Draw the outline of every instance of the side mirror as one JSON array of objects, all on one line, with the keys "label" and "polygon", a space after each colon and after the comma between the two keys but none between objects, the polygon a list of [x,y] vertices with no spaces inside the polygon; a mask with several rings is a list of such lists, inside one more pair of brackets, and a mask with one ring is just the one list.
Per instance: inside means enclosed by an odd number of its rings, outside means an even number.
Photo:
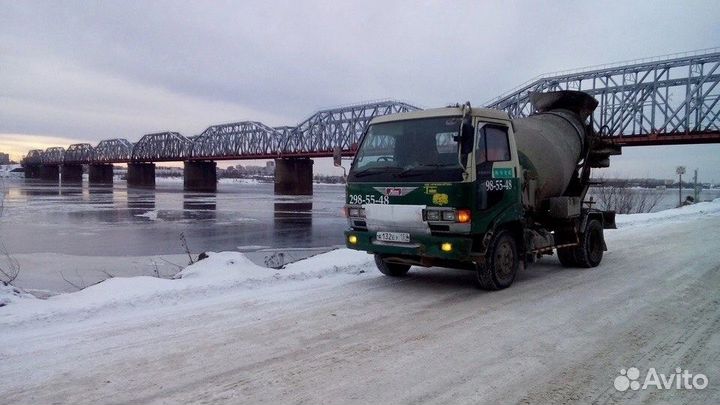
[{"label": "side mirror", "polygon": [[335,167],[341,167],[342,165],[342,158],[341,149],[339,146],[335,146],[333,150],[333,162]]},{"label": "side mirror", "polygon": [[467,118],[463,119],[461,131],[460,144],[460,150],[462,155],[466,155],[471,152],[474,142],[474,128],[471,120],[468,116]]}]

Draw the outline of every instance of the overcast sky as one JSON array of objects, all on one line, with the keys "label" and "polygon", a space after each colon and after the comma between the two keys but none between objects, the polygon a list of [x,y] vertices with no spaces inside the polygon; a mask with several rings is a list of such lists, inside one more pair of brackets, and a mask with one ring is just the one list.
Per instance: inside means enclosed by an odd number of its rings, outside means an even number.
[{"label": "overcast sky", "polygon": [[[296,125],[318,108],[393,97],[427,108],[468,100],[477,106],[541,73],[720,46],[720,1],[585,2],[581,1],[528,2],[442,1],[405,2],[367,1],[294,1],[199,2],[65,1],[31,2],[0,1],[0,150],[10,151],[15,159],[33,147],[61,146],[122,136],[136,142],[145,133],[170,130],[193,136],[212,124],[256,119],[271,125]],[[625,149],[622,157],[612,159],[612,175],[672,178],[677,164],[700,168],[700,179],[720,181],[720,145]],[[324,161],[315,168],[326,172],[328,165]]]}]

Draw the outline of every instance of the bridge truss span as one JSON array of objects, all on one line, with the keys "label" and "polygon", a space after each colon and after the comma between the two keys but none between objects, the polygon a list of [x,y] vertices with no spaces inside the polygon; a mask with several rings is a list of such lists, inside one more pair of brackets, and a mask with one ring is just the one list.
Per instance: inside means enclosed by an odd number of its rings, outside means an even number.
[{"label": "bridge truss span", "polygon": [[126,139],[116,138],[117,139],[102,140],[94,149],[93,159],[95,163],[126,163],[131,161],[134,145]]},{"label": "bridge truss span", "polygon": [[193,138],[190,159],[210,159],[215,160],[236,158],[241,156],[262,158],[277,156],[282,140],[283,132],[257,121],[243,121],[243,122],[215,125],[208,128],[199,135]]},{"label": "bridge truss span", "polygon": [[93,162],[94,153],[94,148],[88,143],[80,143],[76,144],[73,144],[69,146],[64,155],[64,159],[63,163],[68,164],[89,164]]},{"label": "bridge truss span", "polygon": [[51,164],[58,165],[56,164],[61,164],[64,162],[65,148],[61,147],[50,147],[45,150],[41,155],[41,163],[46,165]]},{"label": "bridge truss span", "polygon": [[162,132],[144,135],[134,146],[132,153],[132,162],[149,162],[180,161],[185,160],[189,157],[192,147],[193,142],[176,132]]},{"label": "bridge truss span", "polygon": [[288,156],[299,155],[322,156],[331,156],[336,147],[345,152],[354,152],[357,148],[361,137],[372,118],[384,115],[418,110],[419,108],[403,102],[393,101],[381,101],[372,103],[360,104],[318,111],[289,132],[284,138],[284,143],[281,149],[282,154]]},{"label": "bridge truss span", "polygon": [[541,78],[492,101],[486,106],[507,111],[513,117],[526,116],[533,113],[529,97],[530,93],[562,90],[579,90],[591,94],[600,102],[593,116],[595,131],[621,145],[640,145],[720,142],[720,60],[720,49],[708,53],[576,72]]},{"label": "bridge truss span", "polygon": [[24,163],[31,165],[38,165],[42,163],[42,157],[44,153],[45,152],[41,149],[34,149],[29,151],[23,160]]}]

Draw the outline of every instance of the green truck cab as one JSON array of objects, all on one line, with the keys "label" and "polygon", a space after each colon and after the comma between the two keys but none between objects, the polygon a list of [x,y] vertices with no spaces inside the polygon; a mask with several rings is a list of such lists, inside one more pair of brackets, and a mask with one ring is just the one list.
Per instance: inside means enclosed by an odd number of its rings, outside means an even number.
[{"label": "green truck cab", "polygon": [[[349,227],[345,234],[346,247],[374,254],[379,271],[390,276],[404,276],[412,266],[437,266],[468,269],[476,271],[479,287],[490,290],[506,288],[512,284],[519,269],[556,249],[564,266],[598,266],[606,248],[602,229],[614,228],[614,213],[594,210],[591,203],[582,204],[589,182],[589,167],[604,167],[608,155],[618,151],[597,147],[589,135],[573,121],[574,130],[583,134],[565,135],[573,147],[580,140],[583,146],[575,151],[565,145],[554,145],[561,155],[578,154],[570,157],[572,168],[569,180],[561,178],[563,173],[552,173],[553,179],[537,175],[539,170],[551,171],[559,169],[540,142],[539,150],[529,156],[517,145],[516,124],[504,111],[465,106],[408,112],[374,118],[365,132],[348,173],[345,208]],[[547,132],[569,130],[540,122],[540,127]],[[575,114],[578,122],[583,116],[572,111],[563,110],[563,114]],[[524,132],[531,135],[537,122],[530,122],[531,127]],[[541,117],[558,121],[567,117]],[[537,136],[530,143],[541,141]]]}]

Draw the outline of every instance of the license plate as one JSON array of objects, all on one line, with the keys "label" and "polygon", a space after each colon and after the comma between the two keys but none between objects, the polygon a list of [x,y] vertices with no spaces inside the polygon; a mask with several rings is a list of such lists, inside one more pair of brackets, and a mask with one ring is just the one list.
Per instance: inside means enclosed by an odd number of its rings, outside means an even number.
[{"label": "license plate", "polygon": [[410,233],[386,232],[377,232],[376,239],[380,241],[391,242],[397,242],[410,243]]}]

